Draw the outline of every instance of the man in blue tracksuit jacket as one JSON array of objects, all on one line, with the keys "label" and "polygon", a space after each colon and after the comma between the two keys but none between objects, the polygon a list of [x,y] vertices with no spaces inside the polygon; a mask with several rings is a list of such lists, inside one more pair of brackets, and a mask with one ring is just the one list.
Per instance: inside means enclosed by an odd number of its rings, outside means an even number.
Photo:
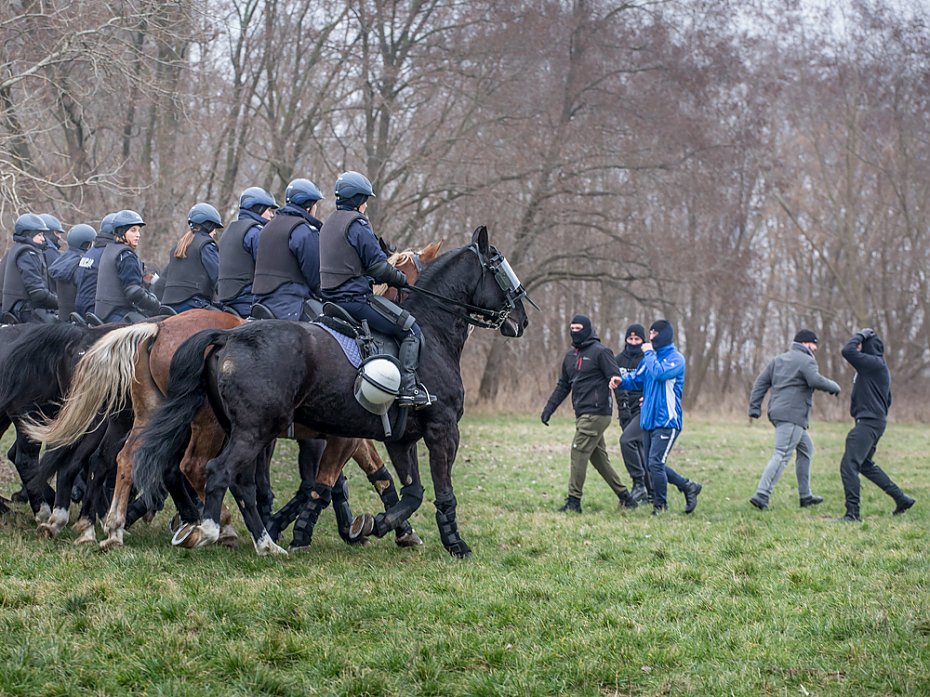
[{"label": "man in blue tracksuit jacket", "polygon": [[649,333],[650,343],[643,344],[643,358],[634,374],[622,377],[613,377],[609,383],[612,390],[619,386],[626,390],[643,390],[643,401],[640,413],[640,423],[644,433],[644,449],[653,486],[653,514],[656,515],[667,508],[667,483],[672,483],[686,496],[685,514],[694,511],[702,486],[685,478],[666,465],[669,453],[682,427],[681,400],[685,377],[685,363],[683,355],[677,351],[673,343],[674,332],[670,322],[661,318],[653,323]]}]

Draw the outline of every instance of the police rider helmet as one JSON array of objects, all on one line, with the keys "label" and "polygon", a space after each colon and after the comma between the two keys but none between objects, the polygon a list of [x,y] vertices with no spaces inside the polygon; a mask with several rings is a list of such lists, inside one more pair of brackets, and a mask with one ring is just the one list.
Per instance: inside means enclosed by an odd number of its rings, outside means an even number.
[{"label": "police rider helmet", "polygon": [[260,215],[268,208],[277,208],[277,204],[273,196],[263,188],[259,187],[249,187],[242,191],[239,201],[239,206],[241,209],[252,210],[257,206],[261,209],[253,211]]},{"label": "police rider helmet", "polygon": [[50,231],[47,225],[40,215],[32,213],[27,213],[18,217],[15,222],[13,236],[31,237],[40,232],[44,233]]},{"label": "police rider helmet", "polygon": [[115,237],[120,237],[124,236],[127,230],[134,226],[145,226],[145,222],[138,212],[128,209],[124,209],[115,214],[112,222]]},{"label": "police rider helmet", "polygon": [[101,221],[99,230],[101,230],[99,234],[105,237],[112,237],[114,233],[114,228],[113,221],[117,213],[108,213]]},{"label": "police rider helmet", "polygon": [[309,208],[314,203],[325,198],[320,190],[314,183],[307,179],[303,178],[298,178],[290,182],[287,187],[285,194],[285,201],[304,208]]},{"label": "police rider helmet", "polygon": [[188,222],[191,228],[200,227],[209,232],[215,229],[224,227],[221,217],[217,209],[208,203],[201,202],[194,205],[190,210],[188,214]]},{"label": "police rider helmet", "polygon": [[335,185],[335,195],[341,199],[350,199],[358,195],[363,195],[369,197],[376,197],[372,185],[368,178],[356,171],[348,171],[341,174],[337,179]]},{"label": "police rider helmet", "polygon": [[87,248],[94,241],[97,236],[97,232],[91,225],[85,224],[77,224],[68,231],[66,239],[70,250],[82,250]]},{"label": "police rider helmet", "polygon": [[61,223],[54,215],[46,213],[47,214],[40,214],[40,216],[46,224],[49,230],[53,232],[63,232],[63,228]]}]

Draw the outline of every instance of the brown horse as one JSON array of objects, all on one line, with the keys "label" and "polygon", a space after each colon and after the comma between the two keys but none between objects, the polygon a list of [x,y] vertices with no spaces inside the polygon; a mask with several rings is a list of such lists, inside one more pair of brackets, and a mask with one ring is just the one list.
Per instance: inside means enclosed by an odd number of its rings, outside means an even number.
[{"label": "brown horse", "polygon": [[[137,324],[115,330],[91,348],[78,364],[69,394],[57,418],[53,421],[28,427],[29,436],[51,447],[70,445],[85,435],[94,423],[126,407],[127,394],[132,405],[133,427],[118,455],[115,489],[104,527],[108,537],[99,544],[105,551],[122,545],[132,486],[132,458],[139,434],[144,430],[150,416],[164,401],[171,359],[178,347],[193,334],[205,329],[229,329],[242,325],[245,321],[229,313],[206,310],[192,310],[159,322]],[[206,463],[221,450],[226,436],[210,407],[206,404],[191,422],[191,435],[180,465],[181,471],[202,500],[204,494]],[[353,439],[354,444],[332,442],[326,459],[352,456],[374,484],[382,499],[396,497],[392,481],[379,473],[386,473],[383,461],[372,443]],[[443,242],[429,244],[418,252],[408,251],[391,256],[391,260],[414,284],[423,264],[431,262],[438,254]],[[181,546],[194,547],[200,543],[200,528],[190,524],[180,527],[173,541]],[[42,531],[49,536],[56,535],[68,521],[68,510],[56,510]],[[95,541],[93,520],[81,518],[74,526],[80,534],[76,544]],[[237,538],[227,510],[221,518],[220,540],[231,543]],[[404,539],[398,537],[398,544],[420,544],[411,528]],[[270,539],[258,552],[262,554],[281,550]]]}]

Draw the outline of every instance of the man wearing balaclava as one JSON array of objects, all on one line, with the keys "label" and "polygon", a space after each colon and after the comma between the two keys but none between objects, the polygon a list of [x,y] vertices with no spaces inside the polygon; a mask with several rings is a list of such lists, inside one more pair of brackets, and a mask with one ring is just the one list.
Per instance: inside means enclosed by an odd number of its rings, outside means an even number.
[{"label": "man wearing balaclava", "polygon": [[649,342],[643,344],[643,358],[634,374],[610,379],[610,387],[631,390],[640,389],[644,393],[640,416],[640,424],[644,432],[644,450],[653,488],[653,515],[658,515],[667,509],[667,487],[670,482],[685,495],[685,514],[695,511],[698,496],[702,488],[699,483],[688,480],[667,465],[667,458],[682,428],[681,400],[685,377],[685,364],[683,355],[677,351],[673,343],[674,332],[670,322],[661,318],[650,326]]},{"label": "man wearing balaclava", "polygon": [[547,426],[553,413],[570,393],[576,417],[576,431],[571,450],[568,496],[560,511],[581,513],[581,498],[589,460],[618,497],[621,507],[636,508],[636,503],[610,463],[603,434],[612,421],[612,394],[607,382],[615,375],[619,380],[619,371],[612,352],[598,340],[588,316],[576,315],[570,323],[572,346],[563,360],[559,380],[541,415],[541,422]]},{"label": "man wearing balaclava", "polygon": [[[652,500],[651,482],[645,468],[645,459],[643,453],[643,434],[639,417],[642,392],[638,390],[632,391],[619,388],[615,391],[618,409],[618,416],[622,433],[619,440],[621,451],[625,466],[633,482],[631,496],[639,503]],[[646,330],[642,325],[634,323],[627,328],[623,350],[615,356],[619,368],[621,377],[635,373],[643,356],[642,345],[646,339]]]},{"label": "man wearing balaclava", "polygon": [[801,329],[796,334],[789,350],[775,357],[758,376],[752,389],[749,406],[749,418],[760,418],[761,406],[765,393],[771,390],[768,406],[768,418],[775,428],[774,452],[761,477],[756,492],[750,499],[751,504],[761,510],[767,510],[774,488],[793,454],[796,453],[796,470],[800,507],[807,507],[821,504],[824,498],[812,494],[810,475],[814,447],[807,430],[814,391],[821,390],[833,395],[840,394],[840,385],[821,375],[814,357],[819,345],[816,333],[809,329]]},{"label": "man wearing balaclava", "polygon": [[883,355],[884,349],[882,340],[872,329],[866,328],[856,333],[842,349],[842,355],[856,370],[852,392],[850,413],[855,421],[854,427],[848,434],[840,470],[844,489],[846,512],[841,520],[847,522],[860,522],[860,473],[874,483],[894,500],[896,506],[892,515],[900,515],[913,506],[916,500],[905,494],[873,460],[877,445],[886,428],[887,414],[892,402],[890,373]]}]

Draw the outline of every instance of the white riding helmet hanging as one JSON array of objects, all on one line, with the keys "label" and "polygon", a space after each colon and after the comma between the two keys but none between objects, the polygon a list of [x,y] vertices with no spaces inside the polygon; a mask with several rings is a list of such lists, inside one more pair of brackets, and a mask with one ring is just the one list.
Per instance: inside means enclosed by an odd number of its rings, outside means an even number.
[{"label": "white riding helmet hanging", "polygon": [[371,413],[381,415],[386,413],[399,393],[401,381],[401,372],[399,363],[394,357],[387,355],[375,355],[362,362],[354,386],[354,394],[356,399],[361,406]]}]

